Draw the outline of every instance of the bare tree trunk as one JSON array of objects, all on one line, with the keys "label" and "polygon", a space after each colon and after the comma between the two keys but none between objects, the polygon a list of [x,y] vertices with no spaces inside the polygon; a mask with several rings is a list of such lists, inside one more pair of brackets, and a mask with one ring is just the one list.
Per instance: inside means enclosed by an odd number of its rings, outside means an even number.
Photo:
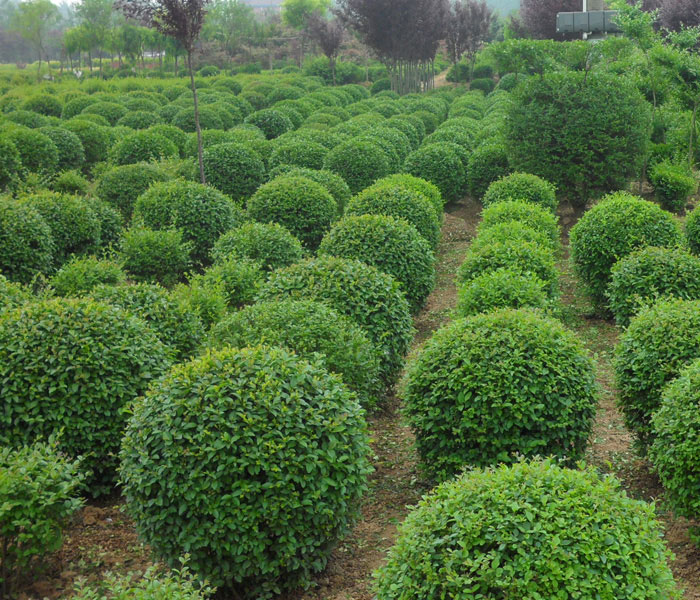
[{"label": "bare tree trunk", "polygon": [[193,94],[194,106],[195,126],[197,135],[198,151],[198,157],[201,184],[206,184],[203,163],[203,150],[202,137],[199,118],[198,99],[192,66],[192,51],[188,49],[187,54],[188,67],[192,92]]}]

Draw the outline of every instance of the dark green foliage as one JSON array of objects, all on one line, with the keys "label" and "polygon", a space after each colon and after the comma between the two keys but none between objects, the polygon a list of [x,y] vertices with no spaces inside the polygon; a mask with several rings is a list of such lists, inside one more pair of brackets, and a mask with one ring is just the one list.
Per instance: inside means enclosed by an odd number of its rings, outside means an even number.
[{"label": "dark green foliage", "polygon": [[558,190],[576,204],[583,207],[593,195],[623,188],[628,177],[639,172],[645,153],[651,116],[651,110],[635,87],[631,79],[600,72],[580,72],[564,71],[526,79],[513,93],[513,101],[508,107],[506,142],[510,164],[514,170],[535,174],[555,184]]},{"label": "dark green foliage", "polygon": [[52,181],[51,186],[52,191],[63,194],[84,195],[88,195],[90,188],[90,184],[87,179],[76,170],[69,170],[60,174]]},{"label": "dark green foliage", "polygon": [[62,110],[61,117],[66,120],[70,119],[78,115],[89,105],[97,103],[98,99],[88,95],[83,95],[72,99],[65,104]]},{"label": "dark green foliage", "polygon": [[473,66],[472,75],[472,79],[493,78],[493,66],[486,64],[481,64]]},{"label": "dark green foliage", "polygon": [[143,321],[132,317],[119,309],[87,299],[53,299],[24,305],[0,314],[0,372],[1,388],[0,433],[3,443],[13,445],[28,443],[60,433],[59,446],[69,457],[83,456],[82,468],[90,473],[90,491],[95,495],[109,491],[115,479],[116,456],[126,418],[123,408],[144,392],[151,381],[159,376],[170,364],[170,354]]},{"label": "dark green foliage", "polygon": [[46,135],[37,130],[19,127],[8,130],[5,135],[9,141],[13,143],[19,154],[22,167],[32,172],[43,174],[52,174],[56,172],[59,166],[59,152],[57,147],[51,139]]},{"label": "dark green foliage", "polygon": [[435,258],[429,244],[414,227],[404,220],[382,215],[366,214],[360,216],[347,216],[337,223],[323,239],[319,247],[319,254],[326,254],[342,258],[358,260],[376,267],[381,271],[393,276],[401,285],[412,311],[416,313],[422,308],[435,283]]},{"label": "dark green foliage", "polygon": [[10,281],[4,276],[0,274],[0,311],[10,308],[19,306],[25,302],[30,301],[33,297],[28,287]]},{"label": "dark green foliage", "polygon": [[557,321],[526,310],[502,310],[455,321],[434,334],[409,370],[404,398],[409,421],[416,435],[417,447],[426,468],[433,477],[443,480],[457,474],[463,467],[471,465],[484,466],[502,462],[513,462],[519,454],[526,457],[555,455],[573,462],[583,457],[594,418],[597,402],[593,364],[583,346],[574,335]]},{"label": "dark green foliage", "polygon": [[203,154],[205,176],[208,183],[237,201],[244,201],[251,196],[264,180],[265,174],[265,165],[259,155],[251,149],[243,144],[233,143],[225,143],[212,146],[206,149]]},{"label": "dark green foliage", "polygon": [[182,232],[178,230],[162,230],[156,231],[140,227],[130,229],[124,233],[120,249],[120,258],[124,268],[133,280],[147,282],[155,282],[169,288],[182,279],[191,263],[190,256],[192,245],[184,241]]},{"label": "dark green foliage", "polygon": [[248,201],[248,212],[253,219],[263,223],[276,222],[287,228],[308,249],[315,250],[337,216],[337,206],[332,196],[322,185],[304,177],[292,176],[282,176],[262,186],[258,190]]},{"label": "dark green foliage", "polygon": [[78,136],[74,133],[62,127],[43,127],[38,130],[50,139],[55,144],[58,151],[58,157],[57,170],[61,171],[80,168],[83,164],[85,160],[85,153],[81,142]]},{"label": "dark green foliage", "polygon": [[687,217],[685,221],[685,234],[686,240],[691,252],[696,255],[700,255],[700,207],[696,207]]},{"label": "dark green foliage", "polygon": [[99,102],[89,105],[80,112],[84,115],[91,114],[95,114],[104,118],[108,121],[109,125],[113,126],[117,124],[117,121],[127,113],[127,109],[123,105],[113,102]]},{"label": "dark green foliage", "polygon": [[56,97],[46,94],[42,94],[33,96],[24,101],[21,106],[21,109],[35,112],[45,116],[60,117],[63,109],[63,105]]},{"label": "dark green foliage", "polygon": [[278,137],[284,133],[293,129],[292,123],[289,118],[279,111],[274,109],[263,109],[252,113],[245,118],[244,122],[259,127],[264,133],[268,140]]},{"label": "dark green foliage", "polygon": [[396,116],[387,120],[382,124],[386,127],[396,129],[405,135],[409,141],[410,147],[405,150],[410,151],[418,148],[422,138],[414,125],[401,116]]},{"label": "dark green foliage", "polygon": [[174,350],[176,359],[182,359],[193,355],[203,339],[204,327],[199,317],[182,302],[171,296],[169,292],[159,285],[142,283],[115,287],[107,285],[100,286],[92,291],[91,297],[98,301],[116,306],[146,322],[162,342]]},{"label": "dark green foliage", "polygon": [[408,303],[398,283],[391,277],[366,264],[327,256],[305,261],[272,273],[259,292],[259,300],[271,300],[285,298],[322,301],[326,303],[339,312],[351,318],[364,329],[379,351],[381,376],[387,387],[391,387],[395,382],[402,368],[405,355],[413,336],[413,327]]},{"label": "dark green foliage", "polygon": [[370,94],[375,95],[382,91],[391,89],[391,81],[388,77],[375,80],[370,89]]},{"label": "dark green foliage", "polygon": [[0,137],[0,192],[17,181],[22,166],[21,161],[21,156],[12,140],[7,137]]},{"label": "dark green foliage", "polygon": [[439,188],[434,184],[424,179],[405,173],[398,173],[382,178],[376,182],[376,186],[397,186],[423,194],[433,205],[437,214],[439,219],[442,220],[443,209],[445,202]]},{"label": "dark green foliage", "polygon": [[469,192],[474,199],[481,200],[487,190],[492,183],[505,176],[511,171],[508,161],[505,145],[499,142],[488,142],[476,148],[470,156],[467,168],[467,180]]},{"label": "dark green foliage", "polygon": [[459,145],[466,151],[470,151],[474,145],[473,134],[463,128],[457,127],[447,127],[443,128],[442,126],[423,140],[423,145],[427,146],[434,143],[447,142]]},{"label": "dark green foliage", "polygon": [[326,156],[324,163],[324,168],[338,174],[345,180],[353,194],[357,193],[374,182],[390,173],[389,162],[385,153],[380,147],[371,142],[359,140],[349,140],[333,148]]},{"label": "dark green foliage", "polygon": [[79,258],[75,258],[65,263],[57,273],[50,279],[50,284],[56,294],[60,296],[84,296],[100,284],[111,285],[117,285],[125,282],[126,276],[120,265],[109,259],[99,259],[93,256]]},{"label": "dark green foliage", "polygon": [[641,310],[631,321],[615,349],[615,358],[614,362],[618,392],[618,403],[624,414],[626,426],[636,435],[638,448],[644,452],[653,439],[653,431],[650,425],[651,418],[660,406],[663,387],[678,375],[683,368],[700,356],[700,301],[673,299],[660,301]]},{"label": "dark green foliage", "polygon": [[298,140],[290,140],[275,147],[270,157],[269,162],[270,169],[284,164],[317,170],[322,169],[325,156],[329,150],[320,144],[308,140],[300,139]]},{"label": "dark green foliage", "polygon": [[127,222],[131,219],[133,208],[137,198],[148,189],[151,184],[166,181],[170,179],[169,175],[154,165],[145,163],[141,164],[126,165],[114,167],[103,173],[97,184],[95,192],[98,197],[107,202],[119,210]]},{"label": "dark green foliage", "polygon": [[350,190],[344,179],[339,175],[330,171],[322,169],[318,170],[296,167],[289,165],[280,165],[269,173],[269,178],[274,179],[280,175],[299,176],[307,178],[320,184],[332,195],[337,204],[339,214],[343,213],[346,205],[351,196]]},{"label": "dark green foliage", "polygon": [[[284,349],[259,347],[244,349],[225,349],[177,367],[150,389],[141,403],[136,405],[123,442],[121,474],[128,508],[144,541],[166,562],[176,566],[179,557],[187,551],[193,572],[218,586],[233,589],[239,598],[268,598],[283,590],[309,583],[312,574],[323,569],[335,541],[345,533],[358,513],[358,501],[367,488],[366,477],[370,470],[367,428],[358,401],[336,376],[330,376],[320,364],[307,362]],[[211,536],[211,523],[216,521],[220,534]]]},{"label": "dark green foliage", "polygon": [[508,200],[515,200],[528,202],[540,205],[554,213],[558,206],[555,187],[548,182],[534,175],[523,173],[512,173],[490,184],[482,198],[482,203],[485,207],[493,203]]},{"label": "dark green foliage", "polygon": [[657,197],[663,208],[675,212],[680,212],[685,208],[688,197],[696,192],[698,188],[698,182],[693,174],[686,165],[677,165],[667,161],[663,161],[654,165],[649,172],[649,179],[653,186]]},{"label": "dark green foliage", "polygon": [[96,216],[100,224],[100,238],[98,248],[101,250],[107,249],[117,245],[121,237],[124,224],[124,220],[120,212],[109,204],[98,198],[89,196],[86,200],[90,208]]},{"label": "dark green foliage", "polygon": [[576,273],[581,279],[593,300],[600,309],[606,304],[605,294],[611,277],[611,269],[615,263],[635,250],[647,246],[672,247],[679,244],[681,240],[680,231],[670,214],[664,211],[655,204],[623,192],[609,195],[583,215],[570,232],[571,253]]},{"label": "dark green foliage", "polygon": [[16,110],[7,114],[5,118],[12,123],[16,123],[18,125],[33,129],[37,129],[48,124],[48,119],[34,112],[23,110]]},{"label": "dark green foliage", "polygon": [[222,260],[205,270],[203,274],[194,276],[190,280],[191,287],[208,290],[215,295],[221,296],[229,308],[236,309],[253,302],[260,286],[265,278],[265,274],[258,262],[248,259],[230,259]]},{"label": "dark green foliage", "polygon": [[307,360],[312,360],[317,352],[329,372],[338,374],[352,391],[357,393],[360,402],[364,407],[375,406],[381,393],[379,378],[379,362],[376,349],[365,333],[354,321],[322,303],[314,301],[301,301],[289,299],[257,303],[231,315],[213,328],[210,337],[210,346],[218,348],[228,345],[239,348],[256,346],[260,343],[288,348]]},{"label": "dark green foliage", "polygon": [[132,111],[127,113],[117,121],[116,125],[127,127],[137,130],[147,129],[161,122],[161,118],[156,113],[143,111]]},{"label": "dark green foliage", "polygon": [[[214,129],[223,130],[224,126],[218,111],[210,106],[200,105],[199,110],[200,126],[202,130],[209,129]],[[182,109],[172,117],[171,124],[181,129],[186,132],[191,133],[196,131],[195,116],[193,107],[189,107]]]},{"label": "dark green foliage", "polygon": [[111,159],[117,165],[125,165],[159,160],[178,156],[179,152],[174,143],[167,138],[159,134],[148,131],[139,131],[129,135],[117,143],[111,152]]},{"label": "dark green foliage", "polygon": [[545,234],[551,242],[553,248],[558,248],[560,243],[560,232],[556,217],[552,213],[541,207],[524,201],[502,201],[491,205],[482,211],[482,219],[478,229],[479,234],[494,226],[504,223],[519,222],[523,225]]},{"label": "dark green foliage", "polygon": [[377,600],[422,600],[433,598],[501,600],[505,589],[512,598],[632,598],[678,599],[680,594],[675,585],[669,563],[672,558],[663,541],[661,527],[656,519],[653,505],[629,498],[614,477],[601,478],[593,467],[582,470],[565,469],[548,460],[472,471],[442,485],[422,500],[401,525],[397,542],[389,552],[387,564],[379,570],[377,580]]},{"label": "dark green foliage", "polygon": [[246,220],[245,213],[226,196],[214,188],[197,183],[176,180],[155,183],[137,199],[134,211],[134,221],[156,230],[176,229],[182,232],[184,240],[192,244],[192,260],[199,264],[209,264],[209,254],[214,244],[221,234]]},{"label": "dark green foliage", "polygon": [[434,184],[440,191],[445,203],[454,201],[460,198],[465,187],[466,177],[465,169],[459,157],[452,148],[441,143],[437,143],[422,147],[408,155],[404,164],[404,172],[426,180]]},{"label": "dark green foliage", "polygon": [[211,253],[212,260],[216,264],[232,259],[248,258],[259,263],[264,270],[269,271],[288,266],[302,259],[303,251],[300,241],[285,228],[277,223],[260,223],[252,222],[243,224],[223,234],[217,241],[213,247]]},{"label": "dark green foliage", "polygon": [[86,163],[90,165],[101,161],[106,160],[110,143],[110,139],[109,130],[105,128],[83,120],[67,121],[64,127],[74,133],[79,137],[84,149]]},{"label": "dark green foliage", "polygon": [[429,135],[434,132],[437,127],[439,123],[438,117],[434,113],[427,110],[421,110],[410,113],[421,120],[425,128],[425,134]]},{"label": "dark green foliage", "polygon": [[164,124],[157,124],[148,128],[148,131],[165,137],[175,144],[178,150],[180,156],[184,156],[185,148],[188,138],[186,133],[179,128],[172,125]]},{"label": "dark green foliage", "polygon": [[475,90],[480,90],[487,94],[491,92],[495,87],[495,83],[493,79],[489,78],[476,78],[471,81],[470,85],[470,89]]}]

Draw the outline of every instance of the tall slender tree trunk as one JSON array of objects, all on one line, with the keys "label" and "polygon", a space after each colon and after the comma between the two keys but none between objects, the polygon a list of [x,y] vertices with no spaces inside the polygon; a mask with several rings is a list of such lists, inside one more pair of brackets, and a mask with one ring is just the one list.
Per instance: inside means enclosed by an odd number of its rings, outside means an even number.
[{"label": "tall slender tree trunk", "polygon": [[194,107],[195,125],[197,137],[198,149],[198,157],[201,184],[206,184],[203,162],[203,150],[202,137],[199,118],[198,97],[196,89],[192,64],[192,50],[187,50],[187,58],[191,87],[193,95]]}]

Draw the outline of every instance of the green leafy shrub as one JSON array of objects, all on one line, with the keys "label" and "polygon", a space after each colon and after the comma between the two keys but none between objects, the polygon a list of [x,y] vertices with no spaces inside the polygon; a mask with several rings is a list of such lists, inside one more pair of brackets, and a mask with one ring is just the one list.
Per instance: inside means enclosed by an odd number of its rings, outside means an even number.
[{"label": "green leafy shrub", "polygon": [[42,127],[38,131],[45,135],[55,144],[58,151],[58,162],[57,169],[61,171],[80,168],[85,161],[85,153],[81,142],[78,136],[74,133],[62,127]]},{"label": "green leafy shrub", "polygon": [[201,281],[201,278],[193,278],[187,286],[183,283],[177,285],[172,289],[171,293],[176,300],[188,308],[188,310],[199,317],[204,326],[205,330],[209,330],[213,324],[215,324],[222,320],[228,312],[227,300],[224,294],[223,288],[220,284],[214,287],[204,285]]},{"label": "green leafy shrub", "polygon": [[505,268],[489,271],[475,277],[467,282],[459,288],[456,314],[460,317],[467,317],[504,308],[528,308],[545,310],[551,307],[551,301],[548,295],[545,283],[534,274],[524,274]]},{"label": "green leafy shrub", "polygon": [[287,228],[308,249],[315,250],[337,216],[337,206],[332,196],[322,185],[304,177],[290,176],[283,176],[261,186],[248,202],[248,212],[253,219],[263,223],[276,222]]},{"label": "green leafy shrub", "polygon": [[139,227],[130,229],[124,233],[120,248],[120,259],[124,268],[131,278],[137,281],[158,283],[169,288],[182,279],[190,264],[190,254],[192,250],[192,245],[184,241],[182,232],[178,230],[153,230]]},{"label": "green leafy shrub", "polygon": [[420,457],[430,474],[442,480],[452,476],[468,465],[484,466],[501,462],[512,462],[519,454],[527,457],[553,455],[575,461],[583,456],[594,419],[597,402],[593,364],[579,340],[556,320],[548,319],[526,310],[503,310],[458,320],[440,330],[429,340],[408,372],[404,399],[409,421],[415,433]]},{"label": "green leafy shrub", "polygon": [[494,225],[480,231],[478,236],[473,240],[470,249],[475,250],[492,244],[513,241],[531,242],[543,248],[546,248],[556,252],[560,250],[560,246],[554,243],[551,238],[541,231],[539,231],[520,221],[506,221]]},{"label": "green leafy shrub", "polygon": [[119,210],[127,222],[131,219],[134,205],[138,197],[148,189],[153,183],[167,181],[171,176],[155,165],[144,163],[142,164],[133,164],[114,167],[104,172],[98,181],[95,192],[97,196]]},{"label": "green leafy shrub", "polygon": [[75,117],[81,113],[86,107],[99,101],[97,98],[87,95],[83,95],[72,99],[65,104],[60,115],[62,119],[67,120]]},{"label": "green leafy shrub", "polygon": [[5,276],[0,275],[0,311],[19,306],[25,302],[30,301],[33,297],[29,289],[23,285],[9,281]]},{"label": "green leafy shrub", "polygon": [[364,263],[325,256],[315,259],[307,260],[272,273],[259,292],[259,301],[287,298],[322,301],[352,319],[365,330],[379,351],[381,376],[388,388],[394,384],[403,366],[403,360],[413,336],[413,327],[408,303],[397,281],[391,277]]},{"label": "green leafy shrub", "polygon": [[[200,105],[199,110],[200,126],[202,130],[211,129],[223,130],[224,126],[218,110],[206,105]],[[183,108],[174,115],[169,123],[188,133],[192,133],[196,131],[196,124],[195,120],[194,107]]]},{"label": "green leafy shrub", "polygon": [[82,143],[85,154],[85,160],[88,165],[93,165],[98,162],[106,160],[108,154],[108,150],[111,144],[109,130],[84,120],[72,120],[65,123],[64,127],[77,135]]},{"label": "green leafy shrub", "polygon": [[445,201],[438,187],[434,184],[424,179],[405,173],[396,173],[378,180],[375,185],[380,186],[396,186],[423,194],[431,203],[434,207],[439,219],[442,220],[443,210]]},{"label": "green leafy shrub", "polygon": [[253,304],[233,314],[213,327],[210,337],[210,346],[218,348],[228,345],[235,347],[252,347],[261,343],[288,348],[307,360],[312,360],[317,353],[328,370],[341,376],[345,384],[358,395],[361,404],[365,407],[376,405],[381,392],[379,381],[379,362],[376,349],[363,330],[350,318],[319,302],[287,299]]},{"label": "green leafy shrub", "polygon": [[605,294],[611,278],[611,269],[615,263],[635,250],[647,246],[670,247],[680,244],[681,234],[671,215],[664,211],[655,204],[623,192],[619,192],[608,196],[584,214],[570,232],[571,254],[575,271],[586,287],[591,297],[599,308],[605,305]]},{"label": "green leafy shrub", "polygon": [[21,110],[15,110],[6,114],[5,119],[12,123],[32,129],[36,129],[48,125],[48,118],[31,111]]},{"label": "green leafy shrub", "polygon": [[148,128],[148,131],[165,137],[175,144],[179,152],[179,156],[184,156],[185,148],[188,139],[187,134],[177,127],[167,124],[157,124]]},{"label": "green leafy shrub", "polygon": [[6,137],[12,142],[19,154],[21,165],[26,169],[32,172],[51,175],[57,171],[59,164],[59,152],[57,146],[49,137],[38,130],[23,128],[14,128],[9,130],[5,133]]},{"label": "green leafy shrub", "polygon": [[470,89],[475,90],[482,90],[485,94],[489,94],[495,87],[495,83],[493,79],[489,78],[474,78],[470,83]]},{"label": "green leafy shrub", "polygon": [[126,276],[120,265],[109,259],[99,259],[93,256],[72,259],[63,265],[50,281],[51,286],[58,296],[81,296],[89,293],[92,289],[101,284],[112,285],[117,285],[125,282]]},{"label": "green leafy shrub", "polygon": [[258,154],[244,144],[232,143],[216,144],[208,148],[203,153],[203,157],[205,177],[208,183],[240,203],[251,196],[264,180],[265,174],[265,164]]},{"label": "green leafy shrub", "polygon": [[253,302],[265,275],[259,263],[249,259],[228,259],[219,262],[205,270],[202,274],[193,276],[190,280],[190,286],[213,291],[214,294],[223,297],[228,307],[235,309]]},{"label": "green leafy shrub", "polygon": [[182,359],[193,355],[203,339],[204,327],[199,317],[184,304],[159,285],[141,283],[131,285],[117,286],[102,285],[92,291],[91,297],[97,301],[116,306],[146,322],[162,342],[174,350],[176,359]]},{"label": "green leafy shrub", "polygon": [[428,598],[474,599],[495,600],[507,593],[513,598],[553,598],[558,594],[563,598],[628,598],[633,593],[640,598],[678,599],[680,595],[674,583],[669,563],[672,557],[664,543],[653,505],[629,498],[614,477],[602,477],[592,468],[577,470],[562,468],[548,459],[472,471],[442,485],[423,499],[400,526],[397,542],[389,552],[387,564],[377,574],[377,600],[420,600]]},{"label": "green leafy shrub", "polygon": [[[469,193],[474,199],[481,200],[491,184],[501,178],[506,176],[510,171],[505,145],[499,142],[488,142],[475,149],[470,156],[467,168],[467,182]],[[520,198],[512,198],[517,200]]]},{"label": "green leafy shrub", "polygon": [[657,197],[663,208],[675,212],[679,212],[685,208],[688,197],[696,192],[698,188],[698,182],[693,174],[686,165],[675,165],[668,161],[662,161],[653,166],[649,174],[649,179],[653,186]]},{"label": "green leafy shrub", "polygon": [[512,173],[490,184],[482,198],[482,205],[487,206],[493,203],[508,200],[515,200],[529,202],[539,205],[555,213],[558,206],[556,195],[556,189],[553,185],[537,176],[525,173]]},{"label": "green leafy shrub", "polygon": [[21,156],[13,142],[8,137],[0,137],[0,192],[18,180],[22,165],[21,162]]},{"label": "green leafy shrub", "polygon": [[440,143],[422,147],[409,154],[404,164],[404,171],[409,174],[426,180],[434,184],[440,191],[441,195],[445,202],[450,202],[460,198],[465,185],[466,175],[464,167],[460,159],[453,149]]},{"label": "green leafy shrub", "polygon": [[82,478],[79,472],[79,461],[69,460],[56,450],[55,444],[36,443],[31,446],[22,446],[18,448],[0,447],[0,507],[0,538],[3,542],[2,563],[3,577],[0,582],[5,593],[12,593],[15,582],[19,581],[20,577],[33,570],[35,560],[59,549],[62,544],[62,532],[68,524],[71,516],[83,505],[78,493]]},{"label": "green leafy shrub", "polygon": [[348,185],[353,195],[390,173],[388,161],[386,155],[380,147],[365,140],[349,140],[338,145],[327,154],[324,163],[324,168],[340,175]]},{"label": "green leafy shrub", "polygon": [[122,105],[115,102],[98,102],[89,105],[81,111],[82,116],[92,114],[98,115],[106,119],[111,127],[112,126],[116,125],[118,120],[127,113],[127,109]]},{"label": "green leafy shrub", "polygon": [[383,91],[391,89],[391,80],[388,78],[380,78],[375,81],[370,88],[370,94],[375,95]]},{"label": "green leafy shrub", "polygon": [[21,109],[35,112],[45,116],[61,117],[63,106],[60,100],[54,96],[46,94],[40,94],[29,97],[21,105]]},{"label": "green leafy shrub", "polygon": [[351,195],[350,189],[345,181],[340,175],[324,169],[317,170],[298,167],[290,165],[279,165],[268,174],[270,180],[282,175],[305,177],[322,185],[333,197],[338,207],[338,214],[342,214]]},{"label": "green leafy shrub", "polygon": [[88,194],[90,190],[90,183],[77,170],[68,170],[58,175],[51,184],[51,190],[63,194],[82,195],[84,196]]},{"label": "green leafy shrub", "polygon": [[117,165],[125,165],[159,160],[178,156],[179,152],[174,143],[164,136],[148,131],[138,131],[129,135],[117,143],[114,147],[111,154],[112,161]]},{"label": "green leafy shrub", "polygon": [[86,121],[96,125],[101,126],[107,130],[107,133],[111,135],[117,126],[111,126],[108,120],[104,117],[98,114],[82,113],[74,118],[77,120]]},{"label": "green leafy shrub", "polygon": [[115,123],[118,126],[128,127],[137,130],[147,129],[161,122],[161,119],[158,114],[152,112],[140,111],[129,111]]},{"label": "green leafy shrub", "polygon": [[257,126],[265,135],[268,140],[278,137],[284,133],[293,129],[292,123],[289,118],[279,111],[274,109],[263,109],[252,113],[245,118],[244,123]]},{"label": "green leafy shrub", "polygon": [[96,216],[100,224],[100,239],[97,249],[101,251],[115,247],[121,239],[124,223],[123,217],[118,210],[107,203],[96,197],[91,196],[86,199],[90,208]]},{"label": "green leafy shrub", "polygon": [[231,259],[241,259],[246,258],[258,262],[264,270],[269,271],[288,266],[302,259],[303,251],[300,241],[285,228],[277,223],[262,223],[252,222],[244,224],[225,233],[220,237],[212,248],[211,257],[215,264]]},{"label": "green leafy shrub", "polygon": [[290,140],[277,146],[273,151],[269,160],[269,167],[273,168],[279,165],[286,164],[305,168],[318,170],[323,168],[323,162],[329,150],[320,144],[312,142],[308,140]]},{"label": "green leafy shrub", "polygon": [[138,197],[134,210],[134,221],[156,230],[177,229],[182,232],[184,240],[192,244],[192,260],[203,265],[209,264],[209,253],[219,236],[233,227],[247,220],[244,211],[236,205],[225,195],[213,188],[197,183],[178,180],[154,183],[145,192]]},{"label": "green leafy shrub", "polygon": [[418,312],[424,304],[435,283],[435,259],[429,244],[414,227],[404,220],[382,215],[367,214],[360,216],[349,216],[344,218],[335,225],[323,239],[318,249],[319,253],[349,259],[359,260],[392,276],[400,283],[413,312]]},{"label": "green leafy shrub", "polygon": [[[148,391],[142,402],[137,403],[123,442],[121,475],[129,511],[141,536],[168,563],[173,564],[187,550],[194,573],[216,585],[233,589],[241,598],[265,598],[309,581],[311,574],[324,568],[333,543],[347,531],[357,512],[359,498],[367,488],[366,477],[370,470],[367,428],[358,401],[336,376],[330,376],[320,364],[307,362],[284,349],[259,347],[244,349],[225,349],[176,367]],[[210,536],[211,520],[216,521],[222,535]],[[333,445],[319,444],[317,440],[333,440]]]},{"label": "green leafy shrub", "polygon": [[503,201],[490,205],[482,211],[482,219],[478,229],[479,238],[486,230],[503,223],[517,222],[547,236],[551,243],[553,248],[558,248],[560,243],[560,232],[556,216],[542,207],[523,201],[514,201]]},{"label": "green leafy shrub", "polygon": [[615,349],[614,363],[618,393],[618,403],[624,414],[626,424],[635,436],[638,448],[644,452],[653,439],[653,432],[650,426],[650,420],[661,404],[661,395],[663,387],[678,375],[682,369],[695,359],[700,357],[700,301],[672,299],[660,301],[639,311],[622,335]]},{"label": "green leafy shrub", "polygon": [[0,361],[2,409],[0,413],[2,443],[12,445],[28,443],[60,433],[59,446],[69,457],[83,456],[82,469],[90,472],[90,492],[96,495],[111,490],[117,464],[116,456],[126,419],[123,408],[144,392],[150,381],[158,377],[170,364],[170,354],[143,321],[131,317],[120,309],[86,299],[52,299],[24,305],[0,314]]}]

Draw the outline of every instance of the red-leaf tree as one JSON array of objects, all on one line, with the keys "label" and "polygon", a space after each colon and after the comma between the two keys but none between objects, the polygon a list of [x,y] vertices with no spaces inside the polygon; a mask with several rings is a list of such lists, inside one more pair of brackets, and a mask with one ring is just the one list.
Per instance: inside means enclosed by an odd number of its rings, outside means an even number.
[{"label": "red-leaf tree", "polygon": [[310,36],[319,46],[324,54],[329,60],[332,76],[333,85],[336,85],[336,61],[345,33],[344,27],[340,20],[336,18],[330,20],[318,13],[314,13],[307,18],[307,28]]},{"label": "red-leaf tree", "polygon": [[562,39],[563,35],[556,33],[556,16],[558,12],[574,12],[582,10],[582,0],[521,0],[520,17],[520,21],[524,30],[532,37],[536,39]]},{"label": "red-leaf tree", "polygon": [[660,5],[660,21],[662,26],[667,29],[674,31],[678,31],[684,27],[689,27],[700,26],[700,2],[697,0],[661,0]]},{"label": "red-leaf tree", "polygon": [[496,19],[494,12],[490,9],[485,0],[457,0],[451,5],[446,27],[446,46],[451,61],[456,64],[464,54],[472,60],[484,41],[488,39],[492,22]]}]

